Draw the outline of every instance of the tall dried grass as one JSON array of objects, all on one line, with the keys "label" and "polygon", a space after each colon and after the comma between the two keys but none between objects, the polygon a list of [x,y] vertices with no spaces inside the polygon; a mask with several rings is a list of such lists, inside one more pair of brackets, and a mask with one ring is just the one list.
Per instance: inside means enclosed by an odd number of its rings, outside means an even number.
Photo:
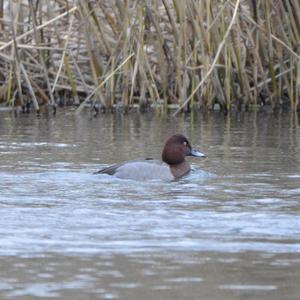
[{"label": "tall dried grass", "polygon": [[298,0],[267,1],[245,0],[198,0],[103,0],[99,1],[69,0],[0,0],[0,101],[13,106],[27,107],[32,103],[37,111],[45,104],[55,107],[59,104],[71,103],[77,105],[79,112],[87,102],[106,111],[121,106],[126,110],[136,104],[144,108],[150,105],[176,108],[175,114],[182,110],[219,108],[224,110],[245,109],[268,104],[275,108],[288,103],[292,109],[300,109],[300,5]]}]

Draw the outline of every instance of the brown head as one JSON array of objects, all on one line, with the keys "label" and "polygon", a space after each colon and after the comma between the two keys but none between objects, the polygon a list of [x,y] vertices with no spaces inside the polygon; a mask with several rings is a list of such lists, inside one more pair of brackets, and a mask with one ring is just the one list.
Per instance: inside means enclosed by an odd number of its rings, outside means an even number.
[{"label": "brown head", "polygon": [[181,134],[175,134],[168,139],[164,147],[162,154],[162,160],[166,163],[170,165],[174,165],[179,164],[185,161],[185,156],[189,156],[204,157],[205,155],[198,151],[192,149],[192,148],[189,142],[186,137]]}]

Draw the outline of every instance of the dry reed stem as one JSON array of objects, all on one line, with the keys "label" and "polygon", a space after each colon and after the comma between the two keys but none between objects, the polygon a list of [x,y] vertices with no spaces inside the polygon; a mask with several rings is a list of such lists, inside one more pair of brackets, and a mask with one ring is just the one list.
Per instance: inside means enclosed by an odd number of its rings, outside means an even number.
[{"label": "dry reed stem", "polygon": [[[11,72],[13,73],[13,69],[15,72],[17,86],[17,89],[20,102],[21,105],[24,105],[23,95],[21,82],[20,69],[20,59],[17,46],[16,35],[16,28],[15,24],[17,23],[12,23],[11,26],[12,33],[13,39],[13,47],[11,50],[11,56],[14,57],[15,55],[16,59],[11,64]],[[15,101],[14,97],[10,99],[11,90],[13,86],[13,74],[12,74],[11,74],[9,83],[9,87],[7,97],[8,97],[7,102],[9,103],[12,99],[12,106],[15,106]],[[16,16],[13,16],[12,10],[11,12],[10,10],[11,16],[11,18],[15,20],[15,21],[18,20],[20,9],[20,3],[17,8]],[[11,1],[10,4],[11,6]]]},{"label": "dry reed stem", "polygon": [[175,117],[188,103],[195,94],[197,91],[203,84],[213,71],[218,60],[224,45],[233,25],[234,24],[238,9],[239,8],[240,0],[237,0],[233,14],[231,21],[223,38],[219,46],[214,59],[209,69],[205,75],[200,82],[192,92],[190,95],[183,103],[175,112],[172,116]]},{"label": "dry reed stem", "polygon": [[[68,11],[64,13],[63,13],[56,17],[36,27],[36,30],[40,30],[48,26],[62,18],[71,13],[74,13],[77,9],[77,7],[75,6]],[[22,39],[33,33],[34,33],[34,29],[32,29],[17,37],[16,36],[16,40],[17,42]],[[15,42],[12,40],[0,47],[0,51],[1,51],[10,46]]]},{"label": "dry reed stem", "polygon": [[65,42],[62,55],[61,60],[59,64],[59,66],[54,82],[52,86],[52,88],[51,92],[53,93],[56,87],[56,85],[60,76],[66,54],[67,49],[69,42],[70,37],[72,28],[73,28],[74,14],[72,14],[70,21],[70,22],[67,34],[65,40]]},{"label": "dry reed stem", "polygon": [[[55,102],[54,97],[52,92],[50,83],[48,73],[44,59],[43,54],[40,49],[39,51],[39,60],[43,70],[43,74],[50,97],[50,101],[47,101],[53,106],[55,106]],[[37,22],[35,14],[33,5],[32,0],[29,0],[29,5],[31,13],[35,41],[38,46],[40,45],[42,41],[41,38],[40,31],[37,30]]]},{"label": "dry reed stem", "polygon": [[27,84],[27,86],[29,90],[32,97],[32,102],[33,100],[34,107],[37,112],[39,111],[39,106],[38,101],[36,97],[36,95],[31,84],[30,79],[22,63],[21,62],[20,67],[21,71],[24,77]]},{"label": "dry reed stem", "polygon": [[[275,35],[270,32],[270,37],[280,44],[285,48],[298,60],[300,60],[300,55],[298,54],[290,47],[279,38],[275,36]],[[241,14],[241,16],[248,20],[250,22],[254,25],[260,30],[265,33],[267,33],[267,32],[264,28],[264,27],[255,22],[250,16]],[[266,3],[268,2],[267,0]]]},{"label": "dry reed stem", "polygon": [[116,69],[107,76],[105,78],[93,91],[81,104],[78,108],[77,107],[76,113],[80,113],[84,107],[85,105],[94,95],[106,82],[120,70],[134,55],[135,54],[130,54]]}]

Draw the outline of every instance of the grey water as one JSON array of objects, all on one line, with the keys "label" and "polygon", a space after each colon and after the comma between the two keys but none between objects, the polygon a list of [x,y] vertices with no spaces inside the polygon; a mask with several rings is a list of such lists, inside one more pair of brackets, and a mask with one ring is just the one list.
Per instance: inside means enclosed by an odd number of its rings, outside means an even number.
[{"label": "grey water", "polygon": [[[95,118],[86,113],[77,116],[71,110],[59,112],[56,116],[13,115],[8,113],[0,113],[0,299],[204,299],[211,300],[264,299],[300,299],[300,120],[298,114],[256,112],[225,116],[219,113],[184,115],[175,118],[157,113],[101,115]],[[208,156],[204,159],[188,158],[193,168],[191,174],[177,181],[169,182],[158,181],[142,182],[116,179],[106,175],[93,175],[94,172],[115,162],[146,157],[159,158],[165,139],[175,133],[182,133],[189,137],[191,143]]]}]

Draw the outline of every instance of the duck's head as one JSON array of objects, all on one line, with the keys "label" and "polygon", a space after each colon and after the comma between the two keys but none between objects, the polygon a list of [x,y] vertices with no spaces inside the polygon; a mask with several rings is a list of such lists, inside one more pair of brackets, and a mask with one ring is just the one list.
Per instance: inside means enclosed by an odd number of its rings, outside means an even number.
[{"label": "duck's head", "polygon": [[179,164],[185,161],[186,156],[204,157],[206,156],[202,153],[198,151],[193,149],[188,140],[184,135],[180,134],[176,134],[172,136],[167,140],[162,153],[162,160],[166,163],[170,165],[174,165]]}]

